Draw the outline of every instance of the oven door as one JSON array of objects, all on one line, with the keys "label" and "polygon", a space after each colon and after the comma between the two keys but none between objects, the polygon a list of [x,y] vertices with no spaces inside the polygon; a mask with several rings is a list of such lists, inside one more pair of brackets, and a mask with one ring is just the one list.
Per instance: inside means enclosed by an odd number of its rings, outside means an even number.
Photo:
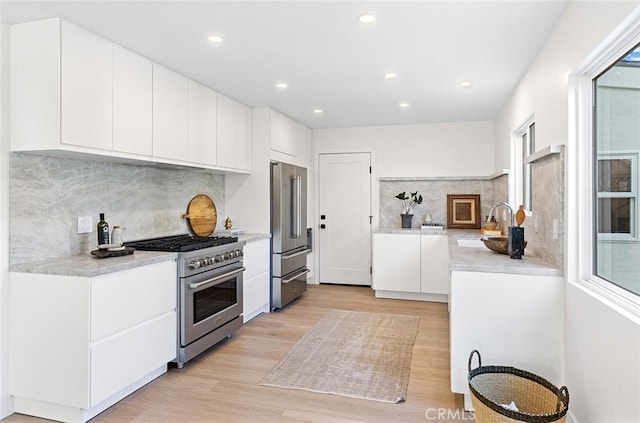
[{"label": "oven door", "polygon": [[244,267],[240,263],[180,279],[181,296],[180,330],[180,342],[182,346],[186,346],[196,340],[216,329],[242,314],[242,292]]}]

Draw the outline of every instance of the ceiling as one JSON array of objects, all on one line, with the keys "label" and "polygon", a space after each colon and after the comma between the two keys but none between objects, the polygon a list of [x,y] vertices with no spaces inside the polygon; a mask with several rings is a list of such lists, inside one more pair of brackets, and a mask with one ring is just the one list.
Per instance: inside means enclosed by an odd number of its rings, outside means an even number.
[{"label": "ceiling", "polygon": [[[251,107],[271,106],[312,128],[350,127],[483,120],[493,119],[515,87],[565,7],[567,1],[373,1],[252,1],[99,1],[43,2],[2,0],[0,12],[2,21],[13,23],[58,16],[66,19],[204,84]],[[371,24],[360,23],[358,18],[365,13],[373,13],[377,19]],[[206,39],[211,34],[221,35],[224,41],[216,46]],[[275,88],[277,81],[287,81],[287,89]],[[397,72],[397,79],[385,79],[386,72]],[[469,80],[472,87],[462,88],[458,83]],[[408,109],[399,108],[400,102],[409,102]],[[313,113],[318,107],[323,113]]]}]

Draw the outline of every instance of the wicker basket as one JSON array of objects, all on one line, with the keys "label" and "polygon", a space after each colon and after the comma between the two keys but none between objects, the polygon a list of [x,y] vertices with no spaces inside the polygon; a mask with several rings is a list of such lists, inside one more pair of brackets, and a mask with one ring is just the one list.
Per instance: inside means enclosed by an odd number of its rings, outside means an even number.
[{"label": "wicker basket", "polygon": [[[512,367],[502,366],[482,366],[480,353],[476,349],[470,353],[468,365],[469,372],[468,379],[476,423],[513,423],[522,422],[537,423],[564,422],[568,411],[569,397],[568,389],[564,386],[559,389],[545,379],[532,373]],[[509,404],[513,401],[519,411],[507,409],[501,404]],[[471,369],[472,361],[474,355],[478,356],[478,367]]]}]

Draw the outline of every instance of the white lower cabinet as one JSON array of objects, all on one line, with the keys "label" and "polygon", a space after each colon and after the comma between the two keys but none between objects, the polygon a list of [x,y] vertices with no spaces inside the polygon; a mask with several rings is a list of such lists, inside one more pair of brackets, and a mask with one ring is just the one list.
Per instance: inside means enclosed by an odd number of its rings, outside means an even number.
[{"label": "white lower cabinet", "polygon": [[176,274],[176,262],[168,261],[90,278],[22,273],[10,273],[10,377],[9,389],[14,398],[16,412],[67,422],[85,422],[150,381],[166,372],[168,362],[175,358],[177,325],[176,314],[177,301]]},{"label": "white lower cabinet", "polygon": [[409,234],[373,234],[373,257],[372,286],[378,295],[378,291],[394,291],[414,293],[420,293],[420,236]]},{"label": "white lower cabinet", "polygon": [[[513,366],[530,371],[545,378],[558,386],[562,380],[563,346],[564,333],[563,296],[564,277],[560,276],[546,276],[500,273],[451,271],[450,321],[450,352],[451,392],[465,394],[465,409],[471,408],[468,386],[468,361],[471,350],[480,350],[483,365],[496,365]],[[478,363],[474,361],[472,368],[478,367]]]},{"label": "white lower cabinet", "polygon": [[420,300],[442,302],[447,302],[449,273],[448,266],[448,241],[446,235],[422,235],[414,233],[373,233],[373,255],[372,284],[376,297]]},{"label": "white lower cabinet", "polygon": [[247,322],[261,313],[270,311],[270,239],[263,239],[256,241],[247,243],[244,248],[244,265],[246,269],[243,276],[243,321]]}]

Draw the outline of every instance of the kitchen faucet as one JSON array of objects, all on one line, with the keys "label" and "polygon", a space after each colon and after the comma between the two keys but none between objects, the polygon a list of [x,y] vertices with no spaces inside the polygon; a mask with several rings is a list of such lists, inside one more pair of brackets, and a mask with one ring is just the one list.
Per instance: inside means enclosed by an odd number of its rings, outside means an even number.
[{"label": "kitchen faucet", "polygon": [[511,226],[514,226],[514,211],[512,207],[508,204],[504,202],[500,202],[500,203],[495,204],[490,210],[489,214],[487,218],[487,222],[489,222],[492,216],[495,209],[500,206],[503,206],[508,208],[511,216]]}]

